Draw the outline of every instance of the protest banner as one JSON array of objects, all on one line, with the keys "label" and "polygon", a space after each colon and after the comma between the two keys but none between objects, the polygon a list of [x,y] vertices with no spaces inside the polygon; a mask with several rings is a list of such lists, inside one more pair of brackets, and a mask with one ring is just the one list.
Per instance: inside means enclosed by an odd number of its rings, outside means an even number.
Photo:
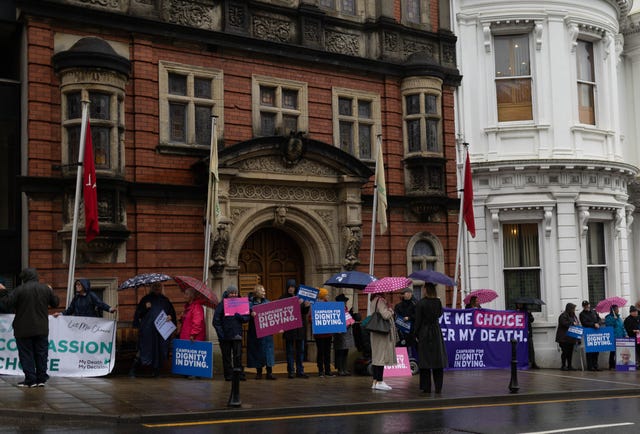
[{"label": "protest banner", "polygon": [[311,312],[312,334],[321,334],[344,333],[346,332],[346,320],[344,307],[344,303],[340,302],[323,302],[319,303],[314,303],[311,307]]},{"label": "protest banner", "polygon": [[528,367],[528,350],[527,317],[525,313],[516,311],[502,311],[483,309],[453,309],[445,308],[443,314],[440,318],[440,323],[447,352],[449,364],[449,369],[483,369],[506,368],[510,367],[511,359],[511,340],[515,339],[517,343],[517,367],[521,369]]},{"label": "protest banner", "polygon": [[384,366],[383,378],[390,377],[412,376],[410,361],[406,347],[395,347],[396,354],[397,364],[392,366]]},{"label": "protest banner", "polygon": [[172,369],[172,373],[182,375],[209,378],[213,378],[213,343],[208,341],[195,341],[176,339],[173,342]]},{"label": "protest banner", "polygon": [[236,312],[241,315],[249,315],[249,301],[247,297],[228,297],[223,299],[225,316],[234,316]]},{"label": "protest banner", "polygon": [[253,306],[253,310],[256,314],[253,318],[254,324],[256,328],[256,336],[260,338],[281,332],[302,327],[302,320],[301,315],[300,302],[297,297],[288,297],[280,300]]},{"label": "protest banner", "polygon": [[317,299],[318,294],[320,289],[302,285],[300,285],[296,296],[304,301],[307,301],[313,304]]},{"label": "protest banner", "polygon": [[405,333],[410,333],[411,329],[411,322],[403,320],[402,318],[398,317],[396,317],[395,322],[396,325],[398,330]]},{"label": "protest banner", "polygon": [[[47,371],[50,376],[82,377],[91,377],[107,375],[113,370],[115,360],[116,321],[92,317],[60,316],[56,318],[49,316],[49,345]],[[13,335],[12,322],[15,315],[9,314],[0,314],[0,374],[7,375],[24,375],[20,366],[16,342]]]},{"label": "protest banner", "polygon": [[166,341],[176,329],[175,325],[172,321],[168,320],[168,315],[162,310],[158,315],[154,321],[154,326],[155,324],[156,329],[163,338]]},{"label": "protest banner", "polygon": [[635,347],[636,343],[634,338],[616,338],[616,371],[627,371],[629,372],[636,371],[636,356]]},{"label": "protest banner", "polygon": [[586,353],[595,352],[608,352],[616,350],[615,344],[613,327],[601,327],[597,329],[593,328],[583,328],[583,339]]}]

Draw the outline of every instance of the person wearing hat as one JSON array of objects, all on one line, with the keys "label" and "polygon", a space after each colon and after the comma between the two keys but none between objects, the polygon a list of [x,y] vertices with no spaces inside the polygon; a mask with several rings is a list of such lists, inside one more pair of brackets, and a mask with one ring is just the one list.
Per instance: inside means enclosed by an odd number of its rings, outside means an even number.
[{"label": "person wearing hat", "polygon": [[561,351],[561,370],[566,371],[573,371],[572,362],[572,358],[575,345],[578,341],[577,339],[567,335],[569,327],[574,326],[578,326],[579,322],[575,312],[576,305],[570,302],[566,304],[565,309],[558,318],[558,323],[555,341],[559,344]]},{"label": "person wearing hat", "polygon": [[640,364],[640,346],[638,345],[637,338],[640,334],[640,321],[638,309],[636,306],[631,306],[629,310],[630,311],[629,316],[625,319],[623,324],[626,332],[629,337],[636,338],[636,343],[635,347],[636,353],[636,363]]},{"label": "person wearing hat", "polygon": [[410,326],[409,332],[399,329],[400,339],[404,340],[406,347],[411,347],[415,344],[414,331],[414,326],[417,302],[413,296],[413,291],[409,288],[404,288],[402,291],[402,300],[394,306],[394,310],[396,317],[401,319]]},{"label": "person wearing hat", "polygon": [[[355,343],[352,325],[347,322],[346,333],[336,333],[333,335],[334,355],[334,364],[339,376],[350,376],[351,374],[347,368],[348,366],[347,362],[349,349],[355,347]],[[355,320],[353,312],[349,310],[347,303],[350,299],[343,294],[340,294],[334,298],[336,302],[343,302],[345,306],[345,313],[347,317],[350,316]]]},{"label": "person wearing hat", "polygon": [[[310,309],[310,302],[298,299],[300,303],[302,323],[302,327],[286,331],[282,334],[285,340],[285,346],[287,363],[288,379],[299,378],[309,378],[305,373],[303,364],[305,347],[307,317]],[[296,279],[288,279],[286,283],[285,292],[279,299],[295,297],[297,293]]]},{"label": "person wearing hat", "polygon": [[[336,376],[331,371],[330,365],[331,355],[330,353],[332,340],[332,334],[314,334],[313,336],[316,344],[317,352],[317,356],[316,361],[318,369],[318,373],[319,377],[332,377]],[[328,290],[324,288],[320,288],[318,294],[316,303],[320,303],[329,301],[329,294]]]},{"label": "person wearing hat", "polygon": [[[225,315],[224,302],[220,302],[216,307],[212,323],[216,331],[219,341],[222,355],[223,369],[223,373],[225,381],[231,381],[234,369],[237,368],[243,369],[242,364],[242,347],[243,323],[249,322],[249,315],[242,315],[237,312],[233,315]],[[230,285],[223,294],[223,298],[237,298],[239,295],[238,289],[235,285]],[[246,378],[243,370],[239,379],[245,382]]]},{"label": "person wearing hat", "polygon": [[[600,319],[597,313],[591,309],[591,306],[589,300],[584,300],[582,303],[582,310],[579,316],[580,322],[584,328],[598,329],[600,326]],[[601,371],[598,367],[598,360],[599,352],[587,352],[586,355],[587,366],[587,370],[592,371]]]}]

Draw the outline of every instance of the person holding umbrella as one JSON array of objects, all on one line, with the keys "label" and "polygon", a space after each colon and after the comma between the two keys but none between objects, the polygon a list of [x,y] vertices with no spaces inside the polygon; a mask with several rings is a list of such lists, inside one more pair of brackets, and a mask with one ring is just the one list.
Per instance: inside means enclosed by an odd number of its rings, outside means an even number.
[{"label": "person holding umbrella", "polygon": [[149,293],[142,298],[138,304],[134,315],[133,326],[139,329],[138,340],[138,351],[129,372],[129,376],[135,377],[137,368],[141,365],[144,366],[151,366],[153,370],[153,376],[158,377],[163,364],[168,357],[170,338],[165,340],[155,326],[155,321],[159,314],[164,311],[167,316],[166,320],[171,321],[176,324],[176,313],[173,305],[169,299],[163,294],[163,283],[159,282],[155,282],[151,284]]},{"label": "person holding umbrella", "polygon": [[417,306],[416,311],[415,333],[418,344],[418,362],[420,370],[420,390],[424,393],[431,393],[431,376],[433,376],[433,380],[435,387],[435,393],[441,393],[443,382],[443,371],[448,365],[448,359],[444,341],[439,323],[439,319],[443,312],[442,304],[440,300],[437,296],[435,285],[428,282],[425,286],[425,297],[421,299]]},{"label": "person holding umbrella", "polygon": [[392,308],[388,305],[382,293],[373,293],[371,303],[373,310],[372,314],[379,313],[383,319],[390,323],[390,333],[378,333],[374,332],[370,333],[373,378],[372,389],[387,391],[393,388],[383,381],[384,366],[392,366],[397,364],[395,345],[397,341],[397,333],[395,324],[393,320],[394,312]]},{"label": "person holding umbrella", "polygon": [[[614,331],[614,339],[623,338],[627,336],[621,316],[619,313],[619,309],[618,305],[613,304],[610,309],[610,313],[605,317],[605,325],[608,327],[612,327]],[[616,364],[615,357],[616,359],[616,350],[610,352],[609,359],[609,370],[615,370]]]},{"label": "person holding umbrella", "polygon": [[183,340],[198,341],[206,341],[206,329],[204,315],[204,307],[205,299],[196,295],[196,291],[192,288],[189,288],[184,291],[184,295],[186,300],[183,313],[180,319],[181,326],[179,338]]}]

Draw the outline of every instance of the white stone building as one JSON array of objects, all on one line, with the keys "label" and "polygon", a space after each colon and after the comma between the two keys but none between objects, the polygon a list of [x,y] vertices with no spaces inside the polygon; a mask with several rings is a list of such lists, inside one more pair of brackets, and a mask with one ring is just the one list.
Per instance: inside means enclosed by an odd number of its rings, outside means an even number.
[{"label": "white stone building", "polygon": [[633,188],[638,179],[640,160],[638,148],[640,97],[640,50],[639,17],[629,17],[633,0],[530,1],[456,0],[452,2],[453,31],[458,37],[458,65],[464,78],[457,94],[457,125],[460,141],[468,143],[472,162],[477,236],[467,242],[464,282],[469,289],[492,288],[501,296],[484,308],[513,308],[513,297],[526,296],[539,297],[547,303],[534,313],[536,360],[542,367],[559,367],[560,359],[555,341],[556,321],[568,301],[579,305],[586,298],[595,304],[604,297],[621,296],[634,303],[640,299],[640,228],[635,215],[639,192]]}]

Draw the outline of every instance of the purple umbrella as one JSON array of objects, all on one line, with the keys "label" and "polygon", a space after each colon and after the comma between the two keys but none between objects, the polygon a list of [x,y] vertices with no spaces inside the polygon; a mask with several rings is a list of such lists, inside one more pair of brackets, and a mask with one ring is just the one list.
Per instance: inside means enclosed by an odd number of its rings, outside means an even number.
[{"label": "purple umbrella", "polygon": [[437,284],[442,284],[448,286],[456,286],[456,282],[450,277],[442,273],[432,270],[420,270],[412,273],[407,277],[416,280],[423,280],[421,281]]}]

